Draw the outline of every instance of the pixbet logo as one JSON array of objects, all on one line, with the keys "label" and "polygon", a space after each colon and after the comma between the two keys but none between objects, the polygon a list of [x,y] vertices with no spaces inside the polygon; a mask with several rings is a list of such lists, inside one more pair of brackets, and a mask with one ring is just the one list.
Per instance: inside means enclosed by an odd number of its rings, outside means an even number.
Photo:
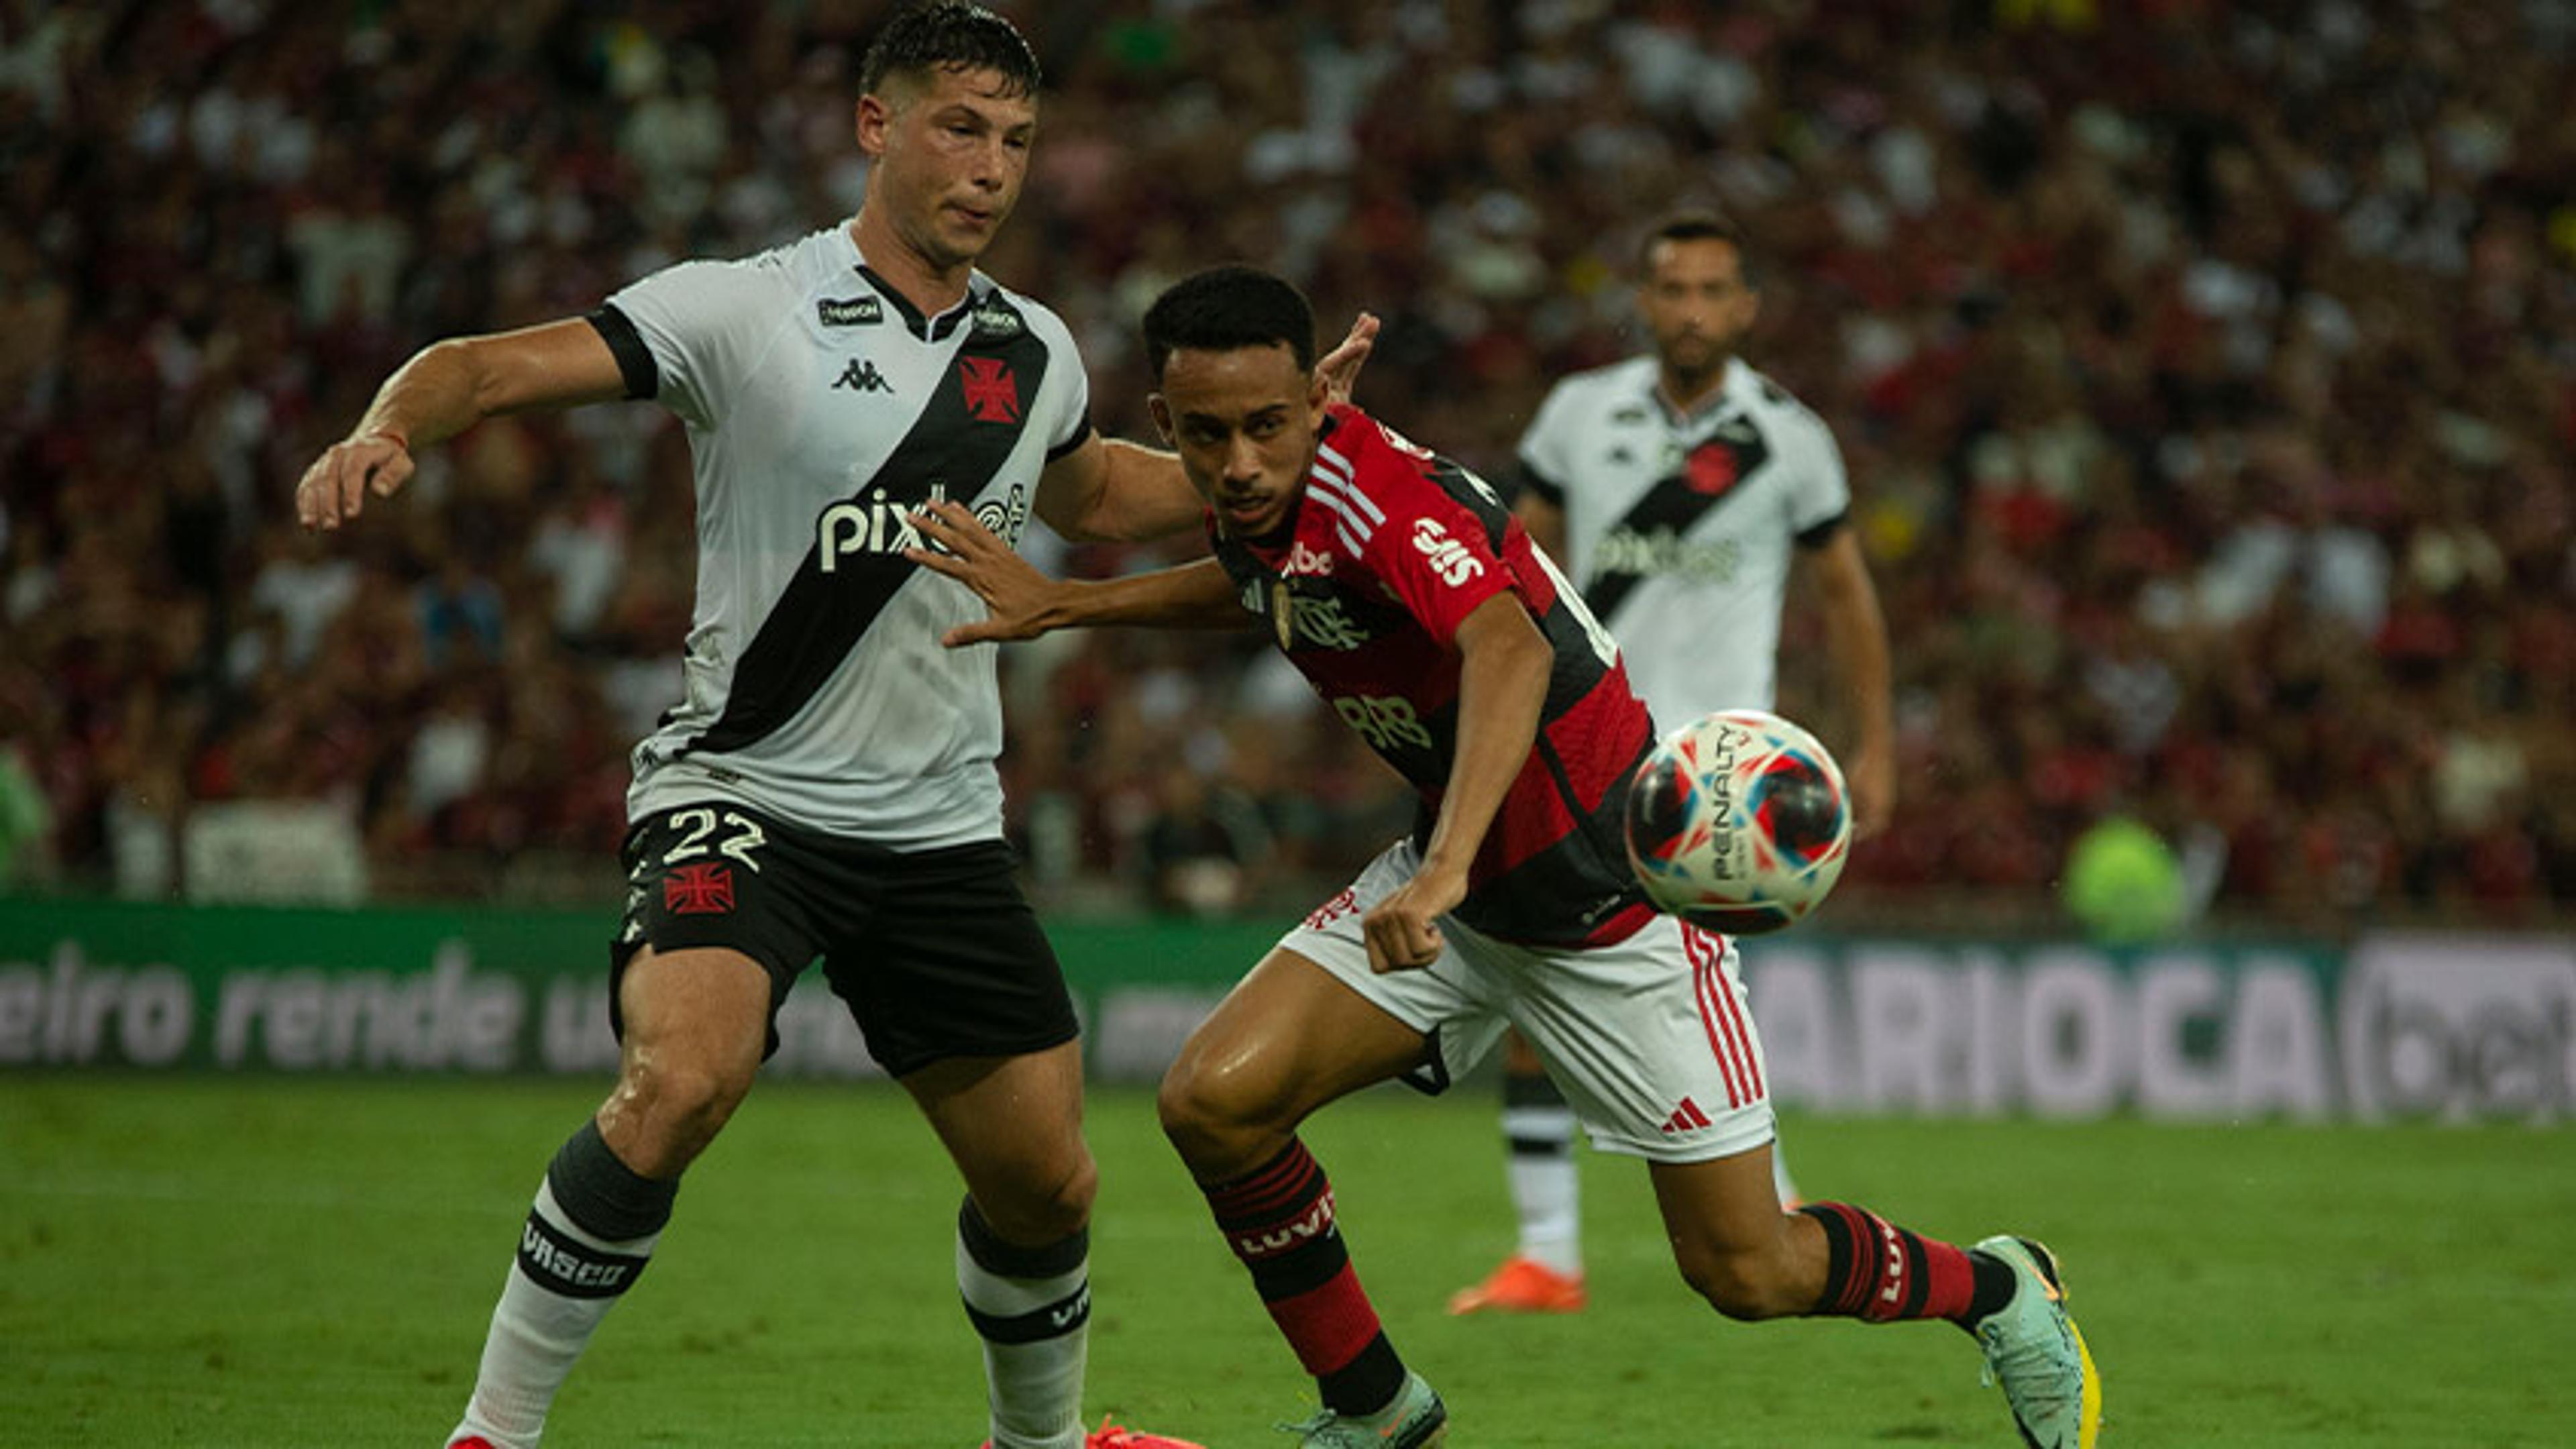
[{"label": "pixbet logo", "polygon": [[1643,576],[1675,575],[1695,583],[1723,583],[1733,578],[1741,565],[1741,543],[1732,537],[1703,541],[1686,540],[1669,527],[1660,526],[1648,533],[1624,527],[1610,531],[1596,547],[1593,567],[1596,575],[1629,574]]},{"label": "pixbet logo", "polygon": [[[948,500],[945,482],[933,481],[925,501],[917,503],[891,498],[884,487],[870,488],[864,501],[847,501],[829,506],[818,516],[816,528],[817,568],[823,574],[837,573],[840,561],[853,555],[898,556],[906,549],[931,546],[909,520],[912,513]],[[1028,517],[1028,496],[1024,485],[1013,484],[1002,499],[980,502],[972,510],[977,520],[1009,546],[1016,547]]]}]

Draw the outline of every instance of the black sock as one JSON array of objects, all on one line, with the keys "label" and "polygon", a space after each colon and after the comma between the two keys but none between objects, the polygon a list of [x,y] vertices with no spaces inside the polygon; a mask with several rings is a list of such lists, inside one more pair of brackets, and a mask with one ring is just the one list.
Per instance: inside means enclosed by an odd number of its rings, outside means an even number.
[{"label": "black sock", "polygon": [[1989,1252],[1972,1249],[1967,1253],[1975,1276],[1968,1311],[1957,1320],[1965,1327],[1970,1327],[2008,1305],[2017,1290],[2018,1279],[2011,1266]]}]

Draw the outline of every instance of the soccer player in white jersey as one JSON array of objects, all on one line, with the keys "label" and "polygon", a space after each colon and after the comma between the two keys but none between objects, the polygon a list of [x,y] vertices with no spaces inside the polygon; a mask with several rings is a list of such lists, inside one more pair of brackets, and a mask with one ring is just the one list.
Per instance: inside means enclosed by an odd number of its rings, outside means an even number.
[{"label": "soccer player in white jersey", "polygon": [[[1171,455],[1099,439],[1090,426],[1081,360],[1062,321],[974,268],[1019,195],[1035,131],[1039,64],[1011,24],[977,5],[938,0],[891,19],[863,62],[855,139],[872,162],[857,216],[755,258],[679,264],[626,287],[588,317],[431,345],[391,375],[355,428],[308,469],[295,496],[306,527],[343,528],[412,475],[412,453],[501,412],[639,398],[656,399],[686,422],[694,462],[699,557],[683,699],[634,754],[624,927],[610,948],[620,1075],[604,1105],[558,1151],[535,1195],[452,1447],[527,1449],[595,1326],[644,1269],[684,1173],[747,1094],[792,981],[818,956],[876,1058],[916,1099],[965,1179],[955,1262],[966,1314],[983,1343],[994,1445],[1147,1449],[1181,1442],[1106,1426],[1086,1437],[1079,1416],[1090,1296],[1085,1263],[1096,1170],[1079,1130],[1081,1083],[1075,1016],[1057,964],[1014,880],[994,762],[1002,732],[993,650],[945,651],[939,636],[982,612],[972,597],[905,560],[911,509],[951,499],[1015,542],[1030,511],[1072,537],[1148,537],[1197,526],[1201,505]],[[1336,364],[1356,368],[1367,321]]]},{"label": "soccer player in white jersey", "polygon": [[[1653,352],[1560,380],[1519,442],[1523,484],[1514,509],[1535,542],[1559,560],[1620,648],[1634,686],[1662,730],[1726,708],[1773,708],[1780,622],[1793,570],[1811,583],[1857,737],[1845,757],[1859,835],[1876,832],[1894,802],[1893,732],[1886,629],[1866,563],[1847,518],[1850,496],[1840,454],[1824,421],[1736,355],[1757,314],[1759,295],[1738,231],[1711,213],[1678,213],[1647,236],[1638,304]],[[1515,1252],[1486,1279],[1452,1295],[1450,1311],[1576,1311],[1585,1301],[1573,1111],[1517,1035],[1505,1050],[1503,1126],[1519,1234]],[[1781,1154],[1774,1153],[1776,1188],[1784,1202],[1799,1199]]]}]

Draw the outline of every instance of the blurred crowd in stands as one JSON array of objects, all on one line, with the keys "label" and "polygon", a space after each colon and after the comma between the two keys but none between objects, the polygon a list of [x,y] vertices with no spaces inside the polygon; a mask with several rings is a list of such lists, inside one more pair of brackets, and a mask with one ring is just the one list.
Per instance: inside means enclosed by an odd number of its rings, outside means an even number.
[{"label": "blurred crowd in stands", "polygon": [[[1387,319],[1360,400],[1408,433],[1509,481],[1514,440],[1552,379],[1639,348],[1629,306],[1636,237],[1668,206],[1717,204],[1751,230],[1767,301],[1749,356],[1836,427],[1894,637],[1905,793],[1891,830],[1862,849],[1842,890],[1863,903],[2045,898],[2076,835],[2114,814],[2143,821],[2199,864],[2218,911],[2314,925],[2417,914],[2523,923],[2576,909],[2576,212],[2576,7],[2563,0],[1985,0],[1981,3],[1100,0],[1011,5],[1050,71],[1030,192],[986,269],[1059,309],[1083,340],[1103,431],[1149,437],[1132,321],[1158,286],[1206,262],[1243,257],[1289,272],[1316,296],[1328,338],[1363,306]],[[586,312],[623,281],[682,256],[746,254],[848,215],[864,172],[849,133],[855,59],[883,8],[872,3],[133,0],[72,6],[0,0],[0,855],[20,883],[177,891],[188,820],[230,801],[309,801],[349,825],[380,891],[528,891],[560,859],[576,892],[612,891],[628,747],[675,694],[695,547],[684,436],[650,405],[496,422],[428,456],[409,494],[320,541],[294,528],[291,485],[405,354],[434,338]],[[1065,636],[1005,655],[1012,813],[1040,886],[1209,911],[1297,890],[1374,852],[1411,807],[1256,638]],[[1793,605],[1783,711],[1838,729]],[[1041,545],[1048,565],[1101,573],[1178,555]]]}]

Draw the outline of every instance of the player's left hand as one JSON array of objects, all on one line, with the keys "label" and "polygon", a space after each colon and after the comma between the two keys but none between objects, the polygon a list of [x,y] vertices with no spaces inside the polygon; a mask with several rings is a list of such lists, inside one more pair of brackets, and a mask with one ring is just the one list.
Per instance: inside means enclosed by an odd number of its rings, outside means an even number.
[{"label": "player's left hand", "polygon": [[1358,375],[1373,350],[1374,340],[1380,328],[1380,321],[1374,314],[1364,311],[1357,315],[1343,341],[1316,362],[1316,374],[1325,383],[1328,403],[1347,404],[1352,400]]},{"label": "player's left hand", "polygon": [[1049,631],[1045,618],[1055,582],[1027,562],[958,501],[944,500],[927,504],[909,516],[912,524],[938,548],[905,548],[904,556],[914,563],[965,584],[987,603],[988,619],[951,628],[942,637],[943,646],[955,648],[986,642],[1031,639]]},{"label": "player's left hand", "polygon": [[1467,894],[1464,875],[1425,868],[1366,913],[1363,918],[1363,932],[1373,973],[1426,968],[1438,959],[1445,943],[1436,918],[1454,908]]}]

